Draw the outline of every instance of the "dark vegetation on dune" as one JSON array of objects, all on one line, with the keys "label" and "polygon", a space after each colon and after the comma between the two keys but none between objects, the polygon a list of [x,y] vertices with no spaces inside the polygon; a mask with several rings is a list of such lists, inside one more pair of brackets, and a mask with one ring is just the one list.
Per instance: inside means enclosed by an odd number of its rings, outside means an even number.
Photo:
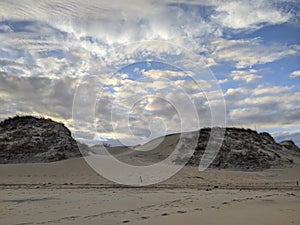
[{"label": "dark vegetation on dune", "polygon": [[[225,135],[220,150],[210,167],[213,168],[246,169],[246,170],[265,169],[273,167],[289,165],[294,163],[293,158],[295,156],[300,156],[300,149],[290,140],[277,143],[271,135],[265,132],[259,133],[256,131],[248,129],[234,128],[226,128]],[[194,154],[187,164],[194,166],[198,166],[205,150],[211,133],[211,128],[204,128],[200,130],[199,140]],[[213,129],[221,130],[225,128],[212,128]],[[217,141],[212,138],[212,142]]]},{"label": "dark vegetation on dune", "polygon": [[38,118],[30,116],[16,116],[16,117],[5,120],[0,123],[0,163],[13,163],[36,162],[48,162],[57,161],[69,158],[80,157],[81,154],[77,145],[76,141],[72,138],[70,130],[61,123],[55,122],[50,119]]},{"label": "dark vegetation on dune", "polygon": [[[20,163],[43,162],[52,162],[82,156],[77,145],[80,145],[80,149],[87,153],[88,151],[93,152],[98,148],[89,147],[83,144],[76,142],[71,135],[71,132],[62,123],[58,123],[50,119],[38,118],[30,116],[17,116],[0,122],[0,163]],[[250,129],[230,128],[212,128],[221,131],[225,131],[225,135],[222,144],[221,148],[210,167],[215,168],[221,168],[251,170],[263,169],[280,166],[285,166],[293,164],[293,157],[300,157],[300,149],[290,140],[277,143],[269,133],[258,133]],[[198,143],[193,156],[189,160],[187,165],[192,166],[198,166],[205,150],[210,136],[211,128],[206,128],[200,130]],[[179,136],[175,134],[166,136],[166,142],[172,151],[172,147],[169,142],[171,140],[173,147],[177,144]],[[156,148],[151,156],[160,156],[156,159],[161,161],[162,154],[170,153],[168,151],[164,152],[164,144]],[[111,147],[112,152],[121,153],[127,149],[126,147]],[[133,151],[132,160],[141,156]],[[143,157],[148,157],[146,151]],[[212,138],[212,142],[217,141]],[[179,156],[178,162],[181,160]]]}]

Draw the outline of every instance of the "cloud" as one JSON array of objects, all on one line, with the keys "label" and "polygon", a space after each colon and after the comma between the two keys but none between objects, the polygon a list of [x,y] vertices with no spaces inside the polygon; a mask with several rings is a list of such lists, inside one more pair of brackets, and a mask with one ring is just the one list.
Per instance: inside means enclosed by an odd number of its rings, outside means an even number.
[{"label": "cloud", "polygon": [[225,97],[226,101],[230,101],[230,103],[236,102],[237,100],[242,99],[249,95],[250,93],[250,89],[244,88],[229,88],[225,93]]},{"label": "cloud", "polygon": [[10,26],[5,24],[1,24],[0,27],[0,32],[3,33],[1,32],[6,33],[13,32],[13,31]]},{"label": "cloud", "polygon": [[[196,115],[198,113],[202,125],[209,126],[211,117],[210,112],[210,106],[207,102],[206,96],[193,80],[177,80],[173,82],[165,78],[149,79],[148,75],[162,73],[166,72],[172,78],[177,76],[175,71],[168,71],[149,70],[151,74],[147,74],[146,78],[140,79],[137,77],[132,81],[132,75],[122,73],[116,74],[116,77],[104,79],[100,75],[93,78],[89,76],[83,76],[81,83],[83,84],[78,87],[75,101],[75,123],[76,134],[78,132],[82,141],[86,137],[94,138],[94,126],[97,126],[97,136],[101,135],[108,138],[118,138],[128,143],[144,142],[150,135],[154,136],[163,135],[168,133],[199,129],[198,119]],[[135,72],[141,71],[140,68],[135,67]],[[101,80],[98,85],[98,80]]]},{"label": "cloud", "polygon": [[286,140],[293,140],[295,144],[299,147],[300,147],[300,132],[299,130],[291,131],[287,130],[289,131],[275,132],[273,132],[272,135],[275,139],[279,142]]},{"label": "cloud", "polygon": [[293,71],[290,75],[289,77],[292,78],[300,77],[300,70],[296,70],[298,71]]},{"label": "cloud", "polygon": [[253,89],[247,89],[240,88],[228,90],[225,96],[229,114],[229,123],[237,123],[252,127],[255,125],[266,128],[273,128],[284,129],[289,127],[293,127],[300,122],[300,108],[297,106],[300,105],[300,92],[295,92],[292,87],[272,86],[274,87],[268,86],[260,85]]},{"label": "cloud", "polygon": [[192,74],[188,72],[180,71],[162,70],[148,70],[146,71],[142,71],[142,74],[145,76],[150,77],[154,79],[164,78],[166,79],[183,77],[191,76]]},{"label": "cloud", "polygon": [[19,113],[25,113],[29,114],[34,113],[54,118],[59,118],[59,120],[69,120],[71,117],[73,98],[77,80],[73,78],[63,77],[63,78],[54,80],[49,78],[29,77],[19,77],[3,75],[0,75],[0,93],[1,99],[5,99],[2,107],[9,109],[12,115]]},{"label": "cloud", "polygon": [[263,64],[270,63],[285,57],[295,55],[299,55],[300,49],[300,45],[296,45],[286,46],[277,44],[269,45],[263,45],[260,39],[249,39],[229,40],[220,38],[213,41],[211,47],[210,46],[211,55],[221,62],[234,62],[236,68],[240,69],[250,67],[257,64]]},{"label": "cloud", "polygon": [[256,81],[262,78],[262,76],[256,74],[258,70],[252,69],[249,70],[235,70],[231,72],[230,77],[235,81],[239,81],[241,80],[246,82],[247,83],[251,83]]},{"label": "cloud", "polygon": [[[145,40],[152,40],[156,39],[169,40],[180,37],[195,37],[206,36],[216,32],[210,23],[206,23],[198,13],[197,9],[191,7],[186,12],[182,7],[171,4],[167,1],[158,2],[154,0],[147,1],[145,0],[105,1],[78,1],[74,0],[54,1],[41,0],[39,3],[30,0],[25,3],[21,1],[17,1],[13,3],[8,2],[0,4],[1,14],[5,18],[17,20],[36,20],[38,19],[68,33],[72,33],[78,38],[86,36],[91,36],[111,45],[117,43],[127,43]],[[8,12],[15,11],[13,15]]]},{"label": "cloud", "polygon": [[[267,1],[259,1],[255,4],[231,2],[215,1],[208,3],[204,1],[189,2],[167,1],[158,2],[154,1],[87,1],[83,2],[74,0],[54,1],[41,0],[37,3],[32,0],[25,2],[20,1],[0,3],[0,10],[2,17],[2,26],[5,31],[0,37],[1,42],[0,49],[7,55],[15,57],[8,60],[23,60],[22,64],[28,66],[21,69],[14,66],[7,68],[7,72],[27,76],[33,75],[44,76],[79,76],[87,74],[99,74],[99,68],[132,63],[145,56],[159,59],[164,55],[172,55],[177,58],[174,63],[184,63],[186,55],[182,55],[182,46],[186,47],[189,51],[204,52],[208,53],[200,59],[203,65],[209,67],[217,65],[216,60],[236,63],[236,68],[243,68],[258,64],[262,64],[276,60],[289,55],[295,55],[299,50],[299,46],[263,46],[257,39],[245,40],[226,40],[221,38],[225,26],[219,22],[226,21],[221,16],[228,15],[237,15],[237,22],[241,6],[244,11],[247,7],[251,13],[252,9],[259,6],[262,10],[254,10],[257,15],[250,17],[261,18],[244,25],[249,27],[265,22],[274,24],[281,23],[281,19],[276,19],[276,15],[281,15],[279,9],[270,6]],[[166,41],[171,44],[160,44],[146,43],[150,40]],[[204,44],[213,39],[212,46],[204,46]]]},{"label": "cloud", "polygon": [[219,14],[211,16],[224,26],[233,29],[258,29],[262,27],[264,23],[271,24],[280,24],[288,21],[291,17],[289,14],[280,12],[277,8],[272,5],[271,1],[229,1],[225,4],[221,4],[215,9]]},{"label": "cloud", "polygon": [[226,77],[225,79],[219,80],[218,81],[219,84],[223,84],[228,82],[229,81]]},{"label": "cloud", "polygon": [[[218,0],[210,1],[180,1],[166,0],[162,1],[150,0],[114,0],[110,1],[106,0],[99,1],[95,0],[86,1],[72,0],[55,1],[42,0],[38,2],[31,0],[25,2],[21,1],[5,2],[0,2],[0,10],[3,20],[23,20],[34,21],[38,20],[66,33],[71,34],[78,40],[84,37],[91,37],[109,45],[131,43],[146,40],[167,40],[174,41],[181,45],[185,43],[181,40],[185,38],[197,39],[197,42],[205,43],[208,39],[222,36],[224,29],[229,28],[238,30],[243,29],[257,29],[266,24],[279,24],[288,21],[292,15],[283,12],[280,8],[266,0],[244,1],[222,1]],[[288,8],[288,3],[285,3],[285,8]],[[192,50],[194,46],[190,46]]]},{"label": "cloud", "polygon": [[286,86],[268,86],[259,84],[253,91],[252,89],[252,95],[255,96],[260,96],[273,95],[285,93],[289,93],[292,92],[292,87]]},{"label": "cloud", "polygon": [[[82,132],[92,136],[94,117],[89,115],[91,108],[95,107],[96,125],[103,136],[110,137],[116,134],[122,137],[131,138],[122,119],[130,111],[130,125],[134,134],[141,137],[149,135],[150,120],[153,115],[163,120],[168,131],[179,131],[181,127],[179,117],[171,103],[178,104],[185,110],[183,116],[189,117],[190,102],[196,104],[196,109],[201,118],[201,125],[208,125],[212,116],[209,110],[211,106],[220,104],[219,93],[214,88],[213,81],[204,78],[194,81],[189,77],[194,77],[197,68],[205,69],[224,63],[232,63],[236,68],[230,75],[233,80],[251,83],[261,78],[257,70],[246,68],[275,61],[285,57],[299,54],[300,45],[282,45],[274,43],[267,45],[260,39],[224,39],[232,34],[252,31],[267,25],[279,24],[292,20],[293,14],[283,13],[282,7],[265,0],[246,1],[200,0],[183,1],[179,0],[150,1],[144,0],[90,0],[86,1],[72,0],[43,0],[39,1],[30,0],[26,1],[0,1],[0,101],[2,106],[0,113],[2,119],[16,113],[31,113],[42,114],[63,121],[70,126],[73,99],[78,82],[87,82],[80,89],[81,105],[77,107]],[[253,90],[246,88],[229,88],[225,94],[231,120],[244,119],[248,125],[252,121],[267,125],[286,124],[298,121],[297,107],[299,95],[289,88],[259,86]],[[122,70],[126,65],[147,59],[157,60],[168,59],[169,63],[179,68],[183,65],[195,70],[185,72],[168,70],[154,68],[150,70],[136,70],[143,78],[131,76]],[[197,119],[191,118],[185,126],[197,130]],[[96,105],[91,104],[95,99],[94,93],[103,88]],[[230,79],[226,78],[218,83],[229,85]],[[155,94],[170,102],[156,98]],[[289,3],[281,2],[287,9]],[[114,133],[115,126],[120,130]],[[278,119],[281,112],[284,116]],[[269,109],[276,106],[275,111]],[[85,79],[90,79],[90,85]],[[133,105],[130,99],[135,100]]]}]

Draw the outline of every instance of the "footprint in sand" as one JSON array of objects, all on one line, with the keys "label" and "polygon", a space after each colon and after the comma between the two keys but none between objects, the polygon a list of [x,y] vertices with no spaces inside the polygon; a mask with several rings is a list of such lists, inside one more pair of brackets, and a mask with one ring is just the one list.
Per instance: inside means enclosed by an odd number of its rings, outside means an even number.
[{"label": "footprint in sand", "polygon": [[176,213],[183,214],[188,212],[183,210],[178,210],[180,211],[176,211],[178,212]]},{"label": "footprint in sand", "polygon": [[151,218],[148,216],[144,216],[140,217],[140,218],[145,220]]},{"label": "footprint in sand", "polygon": [[202,209],[200,208],[196,208],[193,210],[198,211],[202,211]]},{"label": "footprint in sand", "polygon": [[122,221],[122,223],[129,223],[131,221],[129,220],[126,220]]},{"label": "footprint in sand", "polygon": [[170,214],[166,213],[162,213],[161,216],[168,216]]}]

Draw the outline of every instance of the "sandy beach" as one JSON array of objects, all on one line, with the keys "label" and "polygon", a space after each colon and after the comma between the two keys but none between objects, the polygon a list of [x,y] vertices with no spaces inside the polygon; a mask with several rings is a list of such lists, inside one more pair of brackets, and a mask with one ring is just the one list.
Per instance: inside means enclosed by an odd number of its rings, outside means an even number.
[{"label": "sandy beach", "polygon": [[120,224],[160,224],[164,225],[201,224],[285,224],[298,224],[300,220],[300,189],[295,182],[300,179],[298,164],[292,168],[267,170],[260,172],[249,172],[218,170],[207,170],[201,173],[195,167],[187,167],[165,182],[147,187],[125,187],[108,181],[97,174],[87,165],[83,158],[50,163],[0,165],[0,184],[1,194],[0,220],[1,224],[101,224],[109,225]]}]

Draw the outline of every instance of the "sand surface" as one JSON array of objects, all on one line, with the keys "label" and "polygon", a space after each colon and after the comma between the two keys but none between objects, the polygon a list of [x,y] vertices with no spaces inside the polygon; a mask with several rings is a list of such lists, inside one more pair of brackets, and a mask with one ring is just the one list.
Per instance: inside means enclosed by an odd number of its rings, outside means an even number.
[{"label": "sand surface", "polygon": [[208,170],[200,173],[196,168],[187,167],[165,182],[150,187],[136,188],[130,188],[121,186],[108,181],[97,174],[87,165],[83,159],[73,159],[59,162],[43,164],[28,164],[0,165],[0,224],[99,224],[103,225],[126,224],[171,225],[216,224],[245,225],[250,224],[277,225],[300,224],[300,190],[295,181],[300,180],[300,168],[298,164],[291,168],[269,170],[261,172],[251,172]]}]

